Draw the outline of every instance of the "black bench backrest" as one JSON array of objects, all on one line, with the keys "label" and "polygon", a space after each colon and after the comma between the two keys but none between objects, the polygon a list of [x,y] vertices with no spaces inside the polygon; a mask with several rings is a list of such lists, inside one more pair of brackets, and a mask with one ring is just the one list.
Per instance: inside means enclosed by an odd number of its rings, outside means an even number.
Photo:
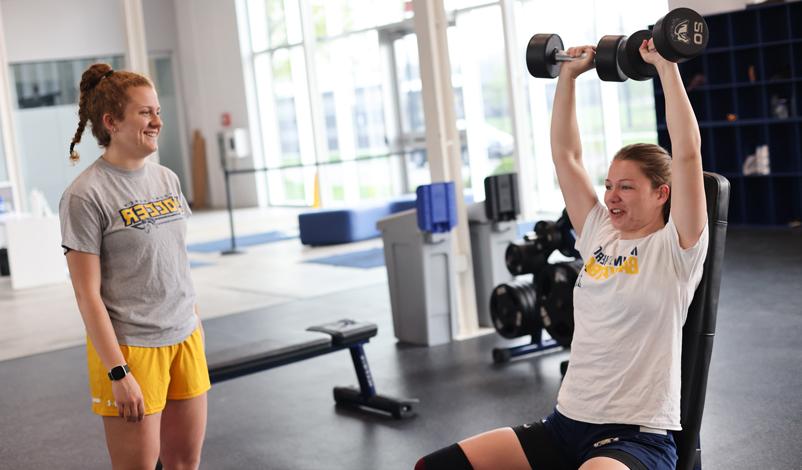
[{"label": "black bench backrest", "polygon": [[683,430],[674,433],[679,455],[677,470],[692,470],[701,457],[698,442],[704,405],[709,367],[714,337],[727,226],[727,220],[730,192],[730,182],[721,175],[705,172],[704,182],[707,204],[709,231],[709,245],[702,278],[693,298],[683,330],[681,386],[681,422]]}]

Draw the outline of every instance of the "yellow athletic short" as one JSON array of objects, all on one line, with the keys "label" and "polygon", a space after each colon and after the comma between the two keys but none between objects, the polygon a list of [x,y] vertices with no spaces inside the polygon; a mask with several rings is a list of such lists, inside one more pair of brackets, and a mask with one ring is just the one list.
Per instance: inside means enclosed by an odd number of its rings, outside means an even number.
[{"label": "yellow athletic short", "polygon": [[[211,388],[201,331],[198,327],[183,343],[161,347],[143,347],[119,345],[132,374],[143,392],[146,415],[158,413],[165,408],[167,400],[181,400],[200,396]],[[119,416],[112,390],[112,383],[108,377],[108,373],[89,338],[87,338],[87,354],[90,389],[92,400],[92,412],[102,416]]]}]

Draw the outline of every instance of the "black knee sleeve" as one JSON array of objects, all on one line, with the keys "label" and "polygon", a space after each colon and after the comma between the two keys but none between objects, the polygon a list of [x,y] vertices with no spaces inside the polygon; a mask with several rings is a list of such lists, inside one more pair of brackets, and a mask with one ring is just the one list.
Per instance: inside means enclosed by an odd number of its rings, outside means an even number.
[{"label": "black knee sleeve", "polygon": [[441,449],[421,458],[415,465],[414,470],[473,470],[472,465],[458,444],[455,444]]}]

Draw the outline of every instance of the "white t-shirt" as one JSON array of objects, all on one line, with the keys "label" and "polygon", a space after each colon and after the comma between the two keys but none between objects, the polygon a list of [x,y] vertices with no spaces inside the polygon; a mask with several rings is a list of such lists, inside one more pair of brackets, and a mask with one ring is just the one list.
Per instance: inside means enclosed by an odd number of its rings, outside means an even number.
[{"label": "white t-shirt", "polygon": [[575,245],[585,262],[574,289],[574,314],[575,328],[571,346],[570,364],[559,393],[557,410],[571,419],[597,424],[613,423],[638,425],[661,429],[680,430],[680,396],[682,329],[694,292],[700,281],[709,240],[707,223],[696,246],[683,250],[680,246],[677,230],[671,218],[663,228],[643,238],[632,240],[620,240],[620,233],[612,226],[607,209],[598,201],[587,217],[582,232]]}]

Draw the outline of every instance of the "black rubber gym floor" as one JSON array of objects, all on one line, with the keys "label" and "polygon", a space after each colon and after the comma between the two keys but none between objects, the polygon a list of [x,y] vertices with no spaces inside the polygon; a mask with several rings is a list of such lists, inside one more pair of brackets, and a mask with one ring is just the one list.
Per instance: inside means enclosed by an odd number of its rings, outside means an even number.
[{"label": "black rubber gym floor", "polygon": [[[393,336],[387,286],[383,283],[370,287],[272,307],[259,314],[241,314],[206,321],[210,351],[230,341],[258,339],[259,331],[296,328],[346,317],[377,322],[380,334],[365,347],[379,393],[420,398],[417,417],[403,421],[334,408],[332,386],[357,384],[348,353],[343,351],[218,384],[210,391],[209,420],[202,469],[411,469],[418,456],[470,435],[497,427],[533,421],[552,409],[559,385],[559,364],[568,353],[555,352],[494,367],[489,350],[505,341],[495,334],[432,348],[398,346]],[[728,236],[716,335],[702,433],[703,469],[802,469],[802,448],[799,444],[802,416],[802,231],[733,229]],[[109,467],[100,420],[90,413],[83,346],[0,363],[0,469],[100,469]]]}]

